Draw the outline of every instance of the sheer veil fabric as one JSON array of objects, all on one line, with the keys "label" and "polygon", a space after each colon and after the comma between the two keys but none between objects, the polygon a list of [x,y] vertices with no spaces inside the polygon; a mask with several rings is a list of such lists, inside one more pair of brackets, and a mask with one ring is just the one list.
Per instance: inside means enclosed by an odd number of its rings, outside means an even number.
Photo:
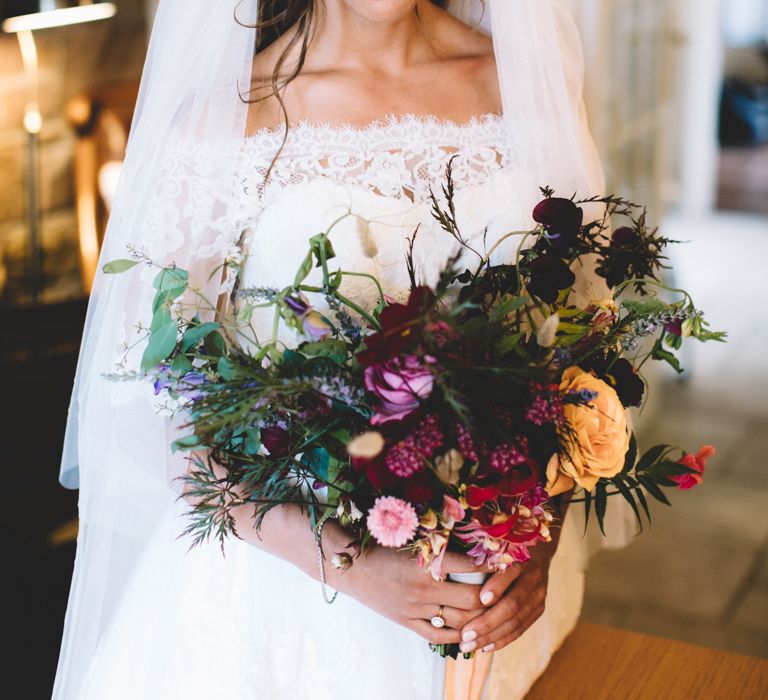
[{"label": "sheer veil fabric", "polygon": [[[152,35],[125,163],[101,255],[101,263],[126,256],[131,247],[162,263],[173,262],[190,271],[192,283],[211,300],[231,290],[233,279],[209,273],[228,259],[237,259],[243,223],[247,218],[241,199],[234,196],[239,145],[245,136],[247,105],[240,97],[250,83],[258,0],[161,0]],[[160,519],[177,496],[173,478],[181,468],[168,450],[174,425],[156,410],[149,387],[140,382],[112,382],[104,378],[119,366],[136,369],[141,352],[129,351],[141,337],[141,326],[148,326],[152,300],[151,269],[143,272],[114,276],[97,275],[89,306],[68,421],[61,475],[63,485],[79,489],[80,533],[54,698],[77,698],[89,664],[125,592],[125,585]],[[448,7],[456,16],[493,37],[506,125],[525,146],[525,163],[518,185],[532,192],[548,184],[567,197],[575,192],[590,195],[603,192],[602,170],[586,124],[582,102],[583,64],[577,32],[568,13],[558,0],[454,0]],[[163,177],[169,166],[166,149],[178,139],[192,139],[206,157],[176,178]],[[629,529],[619,506],[612,544],[621,545]],[[172,215],[155,203],[172,198],[178,205]],[[581,540],[589,550],[606,544],[599,538]],[[169,193],[166,182],[184,183]]]}]

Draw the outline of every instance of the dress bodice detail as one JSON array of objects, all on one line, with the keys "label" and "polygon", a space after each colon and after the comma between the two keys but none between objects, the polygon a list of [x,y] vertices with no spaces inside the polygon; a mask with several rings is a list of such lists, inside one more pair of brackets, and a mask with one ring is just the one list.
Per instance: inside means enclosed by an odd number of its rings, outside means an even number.
[{"label": "dress bodice detail", "polygon": [[307,182],[317,178],[363,187],[379,195],[416,202],[426,200],[433,182],[444,176],[447,162],[453,155],[453,176],[457,189],[478,184],[515,160],[515,147],[502,116],[494,113],[486,113],[462,123],[417,114],[391,115],[362,127],[305,121],[292,125],[286,133],[282,127],[259,130],[245,139],[243,154],[245,176],[242,182],[246,193],[260,198],[269,190]]}]

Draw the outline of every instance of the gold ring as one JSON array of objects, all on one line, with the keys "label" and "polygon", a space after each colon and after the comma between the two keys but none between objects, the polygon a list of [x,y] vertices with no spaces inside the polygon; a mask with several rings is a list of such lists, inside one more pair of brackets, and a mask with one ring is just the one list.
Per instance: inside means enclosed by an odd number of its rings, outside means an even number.
[{"label": "gold ring", "polygon": [[437,615],[433,616],[430,621],[431,625],[435,628],[442,628],[447,624],[443,616],[444,606],[440,605]]}]

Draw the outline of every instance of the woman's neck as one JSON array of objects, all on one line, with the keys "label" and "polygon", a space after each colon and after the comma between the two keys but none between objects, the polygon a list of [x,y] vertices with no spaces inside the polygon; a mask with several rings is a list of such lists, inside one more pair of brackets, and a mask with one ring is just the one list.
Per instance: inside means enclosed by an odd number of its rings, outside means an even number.
[{"label": "woman's neck", "polygon": [[429,0],[418,0],[415,8],[405,13],[383,19],[369,17],[363,13],[350,9],[342,2],[330,0],[324,3],[326,9],[321,9],[305,66],[310,72],[323,72],[327,70],[363,71],[396,75],[415,63],[433,60],[436,54],[431,38],[434,34],[432,28],[440,12]]}]

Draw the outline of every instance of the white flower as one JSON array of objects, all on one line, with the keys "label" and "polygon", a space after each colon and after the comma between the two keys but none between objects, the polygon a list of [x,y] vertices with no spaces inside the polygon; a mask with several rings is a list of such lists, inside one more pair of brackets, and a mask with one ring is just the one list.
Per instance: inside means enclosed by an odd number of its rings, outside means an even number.
[{"label": "white flower", "polygon": [[547,318],[538,329],[537,336],[537,342],[540,347],[547,348],[552,347],[555,342],[556,335],[559,325],[560,320],[558,314],[554,313]]},{"label": "white flower", "polygon": [[350,456],[366,459],[372,459],[379,455],[384,448],[385,442],[381,433],[374,431],[368,431],[357,436],[350,441],[347,446],[347,451]]},{"label": "white flower", "polygon": [[357,231],[364,254],[369,258],[375,258],[378,254],[378,248],[375,241],[371,235],[369,221],[359,216],[357,218]]},{"label": "white flower", "polygon": [[462,454],[455,449],[451,449],[445,454],[440,456],[435,459],[435,471],[440,481],[446,484],[454,485],[458,483],[460,471],[464,462],[464,458]]}]

